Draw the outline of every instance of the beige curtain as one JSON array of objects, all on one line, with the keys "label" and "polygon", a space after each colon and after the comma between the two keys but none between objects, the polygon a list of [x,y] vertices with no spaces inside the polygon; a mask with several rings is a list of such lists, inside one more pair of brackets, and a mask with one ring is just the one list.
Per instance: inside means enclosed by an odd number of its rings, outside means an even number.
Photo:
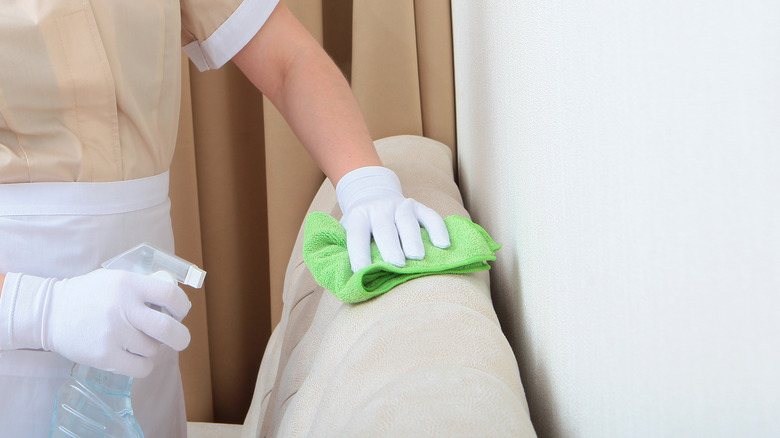
[{"label": "beige curtain", "polygon": [[[203,265],[208,272],[204,290],[188,291],[194,305],[186,321],[193,334],[192,344],[180,357],[189,420],[242,423],[250,403],[257,372],[267,340],[281,315],[283,278],[294,240],[311,199],[324,178],[273,106],[261,96],[231,63],[217,71],[199,73],[185,61],[179,143],[172,167],[172,211],[178,255]],[[374,139],[402,134],[425,135],[455,148],[454,90],[449,0],[286,0],[287,5],[325,47],[350,80]]]}]

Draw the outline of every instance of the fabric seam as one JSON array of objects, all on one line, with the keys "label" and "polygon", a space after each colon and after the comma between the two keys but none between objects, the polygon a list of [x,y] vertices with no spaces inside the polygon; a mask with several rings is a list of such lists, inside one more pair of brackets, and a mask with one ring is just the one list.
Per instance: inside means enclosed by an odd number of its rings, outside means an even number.
[{"label": "fabric seam", "polygon": [[[217,69],[226,63],[251,40],[265,23],[278,4],[278,0],[268,4],[261,0],[244,0],[239,6],[213,33],[202,42],[197,40],[193,42],[202,54],[205,65],[201,66],[190,55],[190,50],[195,50],[195,46],[186,51],[199,70]],[[191,43],[184,47],[191,46]]]}]

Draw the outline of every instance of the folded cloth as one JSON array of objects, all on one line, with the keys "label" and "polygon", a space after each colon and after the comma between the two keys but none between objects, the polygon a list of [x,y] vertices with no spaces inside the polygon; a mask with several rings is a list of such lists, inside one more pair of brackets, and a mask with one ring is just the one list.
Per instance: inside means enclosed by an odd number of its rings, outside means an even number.
[{"label": "folded cloth", "polygon": [[444,218],[450,236],[451,246],[446,249],[437,248],[431,243],[425,228],[421,229],[425,252],[425,258],[421,260],[406,260],[406,266],[400,267],[389,264],[382,259],[375,242],[371,242],[372,264],[354,273],[351,269],[346,240],[346,231],[336,219],[322,212],[312,212],[307,217],[305,223],[303,250],[303,258],[317,283],[334,294],[341,300],[348,303],[356,303],[368,300],[384,293],[401,283],[426,275],[467,273],[491,269],[487,262],[496,259],[494,252],[500,247],[483,228],[466,218],[454,215]]}]

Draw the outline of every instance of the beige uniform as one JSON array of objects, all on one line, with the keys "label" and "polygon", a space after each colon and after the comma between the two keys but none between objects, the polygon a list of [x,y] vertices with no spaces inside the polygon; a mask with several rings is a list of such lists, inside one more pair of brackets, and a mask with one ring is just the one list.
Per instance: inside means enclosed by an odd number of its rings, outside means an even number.
[{"label": "beige uniform", "polygon": [[17,0],[4,0],[0,10],[0,183],[54,181],[119,181],[151,176],[168,170],[177,133],[180,96],[180,55],[182,46],[199,69],[218,68],[243,47],[270,15],[278,0]]},{"label": "beige uniform", "polygon": [[[3,0],[0,10],[0,273],[17,272],[46,277],[64,278],[83,274],[100,267],[100,262],[145,240],[163,249],[173,251],[169,211],[167,171],[172,157],[178,126],[182,47],[200,70],[221,67],[253,37],[271,13],[279,0]],[[72,363],[55,353],[35,350],[0,350],[0,436],[48,437],[56,391],[68,376]],[[186,429],[177,355],[166,347],[156,357],[153,375],[133,382],[133,406],[147,438],[184,437]]]}]

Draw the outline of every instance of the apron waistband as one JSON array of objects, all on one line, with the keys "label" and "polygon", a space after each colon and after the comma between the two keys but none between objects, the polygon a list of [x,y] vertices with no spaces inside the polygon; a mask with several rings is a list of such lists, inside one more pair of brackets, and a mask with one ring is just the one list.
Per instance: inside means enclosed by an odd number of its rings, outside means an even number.
[{"label": "apron waistband", "polygon": [[123,213],[144,209],[163,203],[168,199],[169,171],[154,176],[134,180],[111,182],[55,182],[0,184],[0,216],[70,215],[105,215]]}]

